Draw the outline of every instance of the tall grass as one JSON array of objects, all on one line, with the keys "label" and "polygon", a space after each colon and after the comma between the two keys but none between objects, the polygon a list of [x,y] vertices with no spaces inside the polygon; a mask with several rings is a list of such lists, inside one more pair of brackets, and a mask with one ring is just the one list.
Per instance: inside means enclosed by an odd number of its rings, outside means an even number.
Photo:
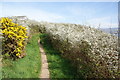
[{"label": "tall grass", "polygon": [[[43,47],[45,50],[47,56],[49,69],[50,73],[50,78],[54,79],[57,78],[70,78],[68,79],[72,78],[70,79],[77,78],[77,69],[76,71],[75,67],[73,67],[71,62],[68,60],[62,57],[59,51],[55,50],[52,45],[50,40],[49,39],[46,34],[41,34],[40,37],[41,43],[43,46]],[[81,80],[83,78],[81,75]]]}]

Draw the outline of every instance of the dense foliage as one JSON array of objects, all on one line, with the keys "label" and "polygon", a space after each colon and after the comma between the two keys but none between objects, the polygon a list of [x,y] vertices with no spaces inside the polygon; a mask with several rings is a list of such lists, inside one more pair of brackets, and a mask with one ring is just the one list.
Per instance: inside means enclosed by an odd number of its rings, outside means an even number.
[{"label": "dense foliage", "polygon": [[88,78],[109,78],[118,77],[118,73],[119,73],[117,69],[118,69],[118,53],[119,55],[118,46],[118,38],[112,35],[101,31],[94,28],[88,27],[90,26],[86,26],[75,24],[71,24],[55,23],[51,23],[43,22],[39,23],[35,22],[32,22],[31,25],[37,25],[40,32],[48,34],[49,38],[50,39],[52,44],[53,44],[54,48],[61,52],[63,57],[64,57],[71,60],[77,69],[77,71],[81,73],[80,69],[81,70],[84,70],[82,74],[84,76]]},{"label": "dense foliage", "polygon": [[13,59],[20,58],[24,55],[22,54],[25,54],[25,50],[24,52],[26,41],[27,35],[26,37],[27,34],[26,27],[24,27],[12,22],[12,20],[8,18],[0,18],[0,29],[2,30],[3,36],[4,37],[3,40],[2,50],[2,54],[9,56]]},{"label": "dense foliage", "polygon": [[[82,74],[79,74],[81,75],[79,77],[77,71],[76,67],[73,66],[71,61],[66,58],[64,58],[62,57],[60,52],[54,48],[50,40],[48,35],[46,34],[41,34],[40,37],[40,43],[42,44],[47,56],[48,65],[50,73],[50,76],[51,80],[54,80],[56,78],[67,78],[71,79],[76,78],[80,78],[80,80],[82,80],[83,77]],[[83,73],[82,69],[81,71],[80,69],[81,72],[82,73]]]}]

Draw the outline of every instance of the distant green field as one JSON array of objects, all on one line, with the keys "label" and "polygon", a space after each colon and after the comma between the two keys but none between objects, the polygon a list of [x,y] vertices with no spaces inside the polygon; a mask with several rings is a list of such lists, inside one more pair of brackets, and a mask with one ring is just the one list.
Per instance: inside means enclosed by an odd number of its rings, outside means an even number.
[{"label": "distant green field", "polygon": [[41,64],[41,56],[39,50],[38,40],[39,38],[39,34],[34,34],[36,35],[33,35],[31,39],[30,38],[30,42],[26,45],[26,54],[27,54],[24,58],[16,60],[17,61],[13,61],[9,59],[3,59],[2,76],[4,78],[38,78],[39,74],[40,74]]}]

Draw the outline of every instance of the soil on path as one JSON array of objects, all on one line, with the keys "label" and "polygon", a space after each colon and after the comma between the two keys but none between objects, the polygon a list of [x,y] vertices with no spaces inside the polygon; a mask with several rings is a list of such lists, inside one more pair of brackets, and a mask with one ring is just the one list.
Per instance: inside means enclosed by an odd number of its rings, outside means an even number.
[{"label": "soil on path", "polygon": [[41,65],[42,63],[41,69],[41,73],[39,77],[42,78],[44,78],[49,79],[49,75],[48,64],[46,54],[41,44],[40,45],[40,40],[39,38],[38,42],[41,55],[41,61],[42,59]]}]

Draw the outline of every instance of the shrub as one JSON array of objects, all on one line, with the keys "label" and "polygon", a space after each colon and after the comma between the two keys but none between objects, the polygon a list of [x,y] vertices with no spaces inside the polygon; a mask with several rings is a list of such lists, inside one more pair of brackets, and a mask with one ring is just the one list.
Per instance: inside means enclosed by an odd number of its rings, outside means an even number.
[{"label": "shrub", "polygon": [[24,50],[25,48],[26,38],[29,38],[25,35],[27,35],[26,27],[24,27],[12,22],[12,20],[8,18],[3,18],[5,17],[1,18],[0,19],[0,28],[2,31],[4,39],[3,38],[2,50],[2,54],[10,56],[12,59],[21,58],[25,51]]},{"label": "shrub", "polygon": [[[39,24],[39,29],[44,33],[48,34],[48,36],[54,47],[56,49],[62,53],[62,56],[66,58],[71,60],[73,65],[75,66],[77,71],[78,71],[78,76],[81,75],[80,72],[84,76],[88,78],[111,78],[116,77],[117,79],[118,75],[115,73],[118,73],[118,56],[119,52],[117,47],[118,45],[118,38],[112,35],[101,31],[90,27],[75,24],[71,24],[53,23],[43,23]],[[41,24],[43,25],[45,26],[41,26]],[[46,30],[42,30],[43,28]]]}]

